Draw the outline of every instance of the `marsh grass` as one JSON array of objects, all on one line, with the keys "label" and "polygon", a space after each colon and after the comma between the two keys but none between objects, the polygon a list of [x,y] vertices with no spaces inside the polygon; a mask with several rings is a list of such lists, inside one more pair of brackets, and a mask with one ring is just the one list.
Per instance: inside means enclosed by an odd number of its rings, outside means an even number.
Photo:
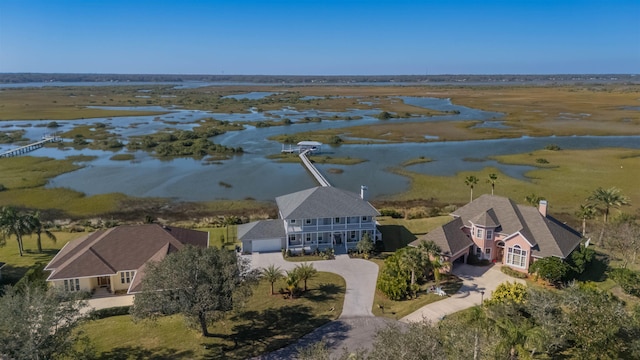
[{"label": "marsh grass", "polygon": [[[187,328],[184,318],[180,316],[161,317],[156,322],[144,321],[133,323],[130,316],[119,316],[90,321],[80,327],[86,333],[97,350],[99,359],[115,358],[132,359],[144,358],[163,359],[207,359],[212,358],[245,359],[272,351],[295,342],[299,338],[326,323],[337,318],[341,314],[346,286],[344,279],[334,274],[319,272],[317,276],[308,281],[309,291],[301,296],[293,299],[285,299],[281,294],[269,295],[271,285],[263,280],[254,290],[253,295],[242,309],[208,326],[211,337],[202,337],[199,331]],[[275,284],[275,289],[286,286],[282,280]]]},{"label": "marsh grass", "polygon": [[112,156],[111,155],[110,160],[117,161],[131,161],[135,159],[135,155],[131,154],[116,154]]}]

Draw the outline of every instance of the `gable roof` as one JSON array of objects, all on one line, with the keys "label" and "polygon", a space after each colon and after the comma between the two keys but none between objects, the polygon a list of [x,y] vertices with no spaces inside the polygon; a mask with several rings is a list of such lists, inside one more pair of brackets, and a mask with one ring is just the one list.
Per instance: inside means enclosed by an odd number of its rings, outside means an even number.
[{"label": "gable roof", "polygon": [[581,240],[580,234],[567,226],[559,223],[551,217],[542,215],[536,207],[515,204],[510,198],[492,195],[482,195],[477,199],[455,211],[452,215],[461,219],[464,224],[472,223],[482,225],[481,222],[489,223],[493,221],[491,212],[495,215],[495,223],[501,227],[500,232],[510,235],[519,232],[533,246],[531,255],[541,257],[554,256],[565,258],[577,247]]},{"label": "gable roof", "polygon": [[423,241],[432,241],[442,249],[442,255],[452,256],[473,245],[473,241],[462,231],[464,224],[460,218],[455,218],[455,219],[444,225],[435,229],[409,244],[416,247]]},{"label": "gable roof", "polygon": [[478,226],[497,228],[500,224],[493,208],[491,208],[486,211],[481,213],[477,216],[471,219],[470,222]]},{"label": "gable roof", "polygon": [[283,221],[284,220],[279,219],[275,220],[264,220],[238,225],[237,234],[239,240],[257,240],[262,239],[285,238],[285,233]]},{"label": "gable roof", "polygon": [[359,195],[354,193],[339,189],[335,187],[316,187],[285,195],[276,198],[276,202],[279,209],[280,214],[283,219],[299,219],[340,217],[357,216],[378,216],[379,212],[368,202],[361,199]]},{"label": "gable roof", "polygon": [[[63,248],[48,264],[44,269],[52,272],[47,280],[59,280],[73,278],[113,275],[120,271],[126,271],[137,270],[152,258],[160,260],[170,253],[179,250],[187,244],[202,247],[208,247],[208,233],[199,231],[150,224],[148,225],[127,225],[105,230],[100,230],[66,244]],[[140,277],[136,276],[140,281]]]}]

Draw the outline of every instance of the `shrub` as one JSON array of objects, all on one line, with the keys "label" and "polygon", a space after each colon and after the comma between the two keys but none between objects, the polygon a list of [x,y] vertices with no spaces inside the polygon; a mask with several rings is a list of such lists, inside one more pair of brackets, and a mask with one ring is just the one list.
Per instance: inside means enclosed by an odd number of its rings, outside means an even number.
[{"label": "shrub", "polygon": [[617,283],[619,284],[624,291],[628,294],[638,297],[640,297],[640,273],[631,270],[626,268],[614,268],[609,272],[609,276]]},{"label": "shrub", "polygon": [[531,264],[529,268],[529,273],[536,274],[545,280],[551,283],[557,283],[565,279],[566,279],[570,269],[569,265],[564,262],[563,260],[556,257],[547,257],[536,261]]},{"label": "shrub", "polygon": [[545,146],[545,149],[548,150],[557,151],[561,150],[561,147],[556,144],[549,144]]},{"label": "shrub", "polygon": [[537,158],[536,161],[536,163],[543,164],[547,164],[550,162],[544,158]]},{"label": "shrub", "polygon": [[131,306],[120,306],[118,307],[114,307],[101,309],[92,311],[90,315],[90,319],[95,320],[116,316],[126,315],[130,314]]},{"label": "shrub", "polygon": [[0,184],[0,192],[3,191],[5,191],[7,188],[2,184]]},{"label": "shrub", "polygon": [[523,279],[527,277],[527,274],[514,270],[511,268],[507,266],[503,266],[502,265],[501,270],[503,273],[512,277]]},{"label": "shrub", "polygon": [[393,209],[382,209],[381,211],[380,209],[381,216],[390,216],[390,217],[395,219],[404,217],[404,215],[398,211]]}]

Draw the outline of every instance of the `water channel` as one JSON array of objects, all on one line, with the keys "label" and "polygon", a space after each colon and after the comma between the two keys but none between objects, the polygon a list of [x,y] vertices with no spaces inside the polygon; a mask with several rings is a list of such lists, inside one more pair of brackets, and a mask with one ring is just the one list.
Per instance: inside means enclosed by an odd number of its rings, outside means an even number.
[{"label": "water channel", "polygon": [[[212,164],[200,160],[188,159],[159,160],[143,151],[134,152],[135,161],[111,161],[114,152],[90,150],[66,150],[47,148],[36,150],[31,156],[47,156],[61,159],[71,155],[94,155],[96,159],[84,163],[85,167],[50,180],[46,187],[64,187],[83,192],[89,195],[116,192],[141,197],[163,197],[187,201],[252,198],[259,200],[272,200],[277,196],[318,185],[299,163],[280,163],[267,159],[266,155],[280,153],[281,144],[266,139],[273,135],[372,124],[380,122],[375,116],[380,110],[349,110],[344,112],[300,111],[293,108],[285,108],[276,111],[223,114],[175,108],[161,108],[169,113],[159,116],[137,116],[60,121],[58,131],[66,131],[78,125],[102,123],[125,140],[131,136],[148,134],[167,128],[193,129],[203,118],[212,118],[237,122],[276,120],[287,117],[293,121],[293,125],[258,128],[247,125],[245,130],[228,132],[212,138],[214,142],[233,147],[242,146],[246,153]],[[320,170],[334,186],[357,192],[361,185],[367,185],[372,199],[408,190],[409,179],[390,172],[390,168],[399,167],[402,162],[422,156],[432,158],[432,162],[408,166],[408,170],[431,175],[449,176],[461,171],[475,171],[491,166],[514,178],[526,179],[525,173],[533,167],[500,164],[489,158],[498,155],[531,152],[552,143],[567,149],[590,149],[606,147],[640,148],[640,136],[575,136],[567,137],[520,138],[473,141],[456,141],[394,144],[384,143],[349,145],[322,148],[326,155],[334,157],[350,157],[368,160],[355,166],[319,165]],[[419,122],[480,120],[485,127],[501,127],[502,114],[454,105],[447,99],[401,97],[406,103],[431,109],[457,112],[440,116],[386,120]],[[0,124],[0,131],[25,130],[25,137],[35,140],[52,130],[45,127],[49,120],[5,121]],[[305,117],[329,118],[335,115],[361,118],[357,120],[326,120],[316,123],[295,123]],[[256,99],[273,93],[250,93],[244,97]],[[0,152],[12,148],[16,145],[0,145]],[[344,170],[341,174],[329,173],[330,168]],[[138,110],[160,110],[139,106]]]}]

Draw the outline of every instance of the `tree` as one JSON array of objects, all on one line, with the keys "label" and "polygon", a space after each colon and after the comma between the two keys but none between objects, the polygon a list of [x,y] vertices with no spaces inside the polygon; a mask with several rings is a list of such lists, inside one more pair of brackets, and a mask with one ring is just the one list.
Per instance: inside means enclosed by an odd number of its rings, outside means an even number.
[{"label": "tree", "polygon": [[635,264],[637,257],[640,252],[640,225],[635,221],[622,221],[624,222],[615,223],[610,229],[607,240],[608,246],[619,259],[622,260],[622,267],[626,268],[628,264]]},{"label": "tree", "polygon": [[272,264],[266,268],[261,269],[261,274],[264,279],[270,282],[271,286],[270,291],[270,295],[274,295],[274,283],[280,279],[284,277],[283,271],[278,267]]},{"label": "tree", "polygon": [[248,262],[231,251],[213,247],[205,248],[186,246],[180,250],[169,254],[162,261],[147,263],[145,271],[145,276],[142,283],[142,292],[135,297],[132,314],[135,319],[180,313],[199,324],[203,336],[208,336],[207,323],[208,317],[215,315],[220,316],[238,306],[251,293],[251,287],[257,278],[257,272],[249,270]]},{"label": "tree", "polygon": [[571,255],[568,262],[570,267],[574,273],[574,277],[576,277],[583,273],[586,269],[588,265],[592,262],[595,257],[595,252],[592,248],[585,246],[581,244],[578,249],[574,250]]},{"label": "tree", "polygon": [[390,300],[401,300],[406,298],[408,291],[410,277],[410,273],[404,265],[403,265],[401,257],[401,251],[398,251],[386,258],[378,281],[377,288],[387,296]]},{"label": "tree", "polygon": [[372,360],[383,360],[392,359],[415,360],[444,359],[445,355],[444,349],[439,339],[438,328],[427,322],[421,322],[419,323],[411,323],[406,330],[397,325],[392,325],[377,332],[371,352],[368,354],[367,359]]},{"label": "tree", "polygon": [[489,176],[489,179],[486,181],[491,184],[491,194],[494,195],[495,184],[496,184],[498,178],[497,174],[493,173],[491,173],[487,176]]},{"label": "tree", "polygon": [[286,281],[287,289],[289,290],[290,298],[293,299],[299,284],[300,278],[298,273],[297,268],[294,269],[286,272],[286,276],[285,281]]},{"label": "tree", "polygon": [[304,285],[304,292],[308,291],[307,290],[307,281],[317,275],[317,271],[314,267],[313,264],[307,263],[305,261],[305,263],[298,265],[294,268],[297,273],[299,281],[303,281]]},{"label": "tree", "polygon": [[72,358],[80,358],[83,354],[78,346],[83,340],[81,333],[74,329],[84,318],[80,311],[86,304],[80,301],[76,301],[67,294],[63,294],[53,290],[27,284],[19,289],[15,287],[8,286],[4,288],[4,294],[0,299],[0,358],[7,359],[46,359],[67,357]]},{"label": "tree", "polygon": [[471,192],[470,201],[473,201],[473,192],[474,186],[478,183],[479,179],[474,175],[470,175],[465,178],[465,184],[470,187]]},{"label": "tree", "polygon": [[599,209],[603,215],[603,222],[606,224],[608,220],[609,213],[611,208],[618,208],[625,205],[629,205],[630,199],[626,196],[622,194],[618,188],[613,187],[606,189],[599,187],[589,196],[588,200],[592,202],[592,205]]},{"label": "tree", "polygon": [[448,263],[441,260],[440,255],[442,251],[440,247],[432,241],[426,241],[422,240],[417,248],[423,253],[427,268],[432,270],[436,284],[439,284],[441,276],[441,270],[449,265]]},{"label": "tree", "polygon": [[20,213],[13,207],[2,207],[0,210],[0,238],[2,238],[4,243],[5,239],[11,236],[15,236],[18,243],[20,256],[23,256],[24,248],[22,238],[25,235],[29,234],[33,231],[33,227],[27,215]]},{"label": "tree", "polygon": [[545,280],[552,284],[556,284],[566,278],[570,269],[568,265],[561,259],[553,256],[549,256],[538,260],[532,263],[529,268],[529,273],[536,274]]},{"label": "tree", "polygon": [[55,243],[57,240],[54,234],[47,229],[42,222],[40,218],[40,212],[36,210],[36,212],[28,216],[28,220],[30,223],[34,232],[36,233],[37,237],[37,245],[38,253],[42,253],[41,235],[44,234],[51,240]]},{"label": "tree", "polygon": [[370,237],[369,233],[364,233],[364,234],[356,246],[357,250],[361,253],[364,254],[365,259],[369,257],[368,256],[374,249],[374,244]]},{"label": "tree", "polygon": [[533,193],[526,196],[525,195],[525,200],[529,205],[534,206],[538,206],[540,202],[540,201],[545,200],[545,198],[537,195],[538,194]]},{"label": "tree", "polygon": [[426,264],[425,259],[422,252],[418,249],[414,247],[407,247],[400,252],[401,256],[402,265],[410,272],[410,285],[415,285],[417,276],[421,276]]},{"label": "tree", "polygon": [[581,204],[579,209],[576,212],[576,216],[582,220],[582,236],[584,237],[586,233],[586,221],[594,218],[596,212],[596,208],[591,204]]}]

